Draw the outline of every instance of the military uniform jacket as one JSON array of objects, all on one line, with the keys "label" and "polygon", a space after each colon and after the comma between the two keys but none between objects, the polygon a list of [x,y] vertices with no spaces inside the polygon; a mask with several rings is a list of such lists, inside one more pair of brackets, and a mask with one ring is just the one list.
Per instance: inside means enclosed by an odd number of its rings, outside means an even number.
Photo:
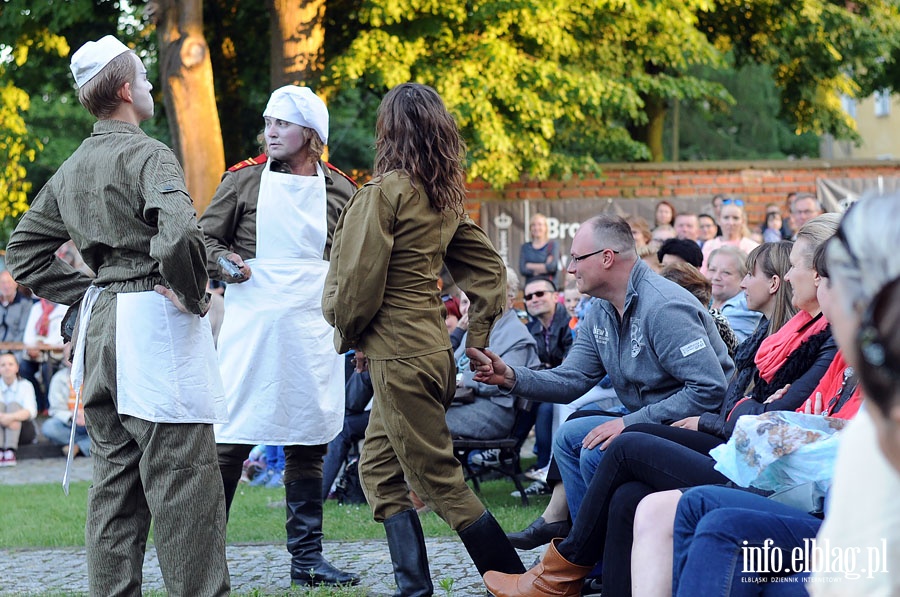
[{"label": "military uniform jacket", "polygon": [[[244,161],[229,169],[224,175],[209,206],[200,219],[206,241],[208,260],[207,269],[211,278],[222,279],[222,272],[216,262],[220,256],[233,252],[245,260],[256,257],[256,215],[261,176],[266,165],[266,155]],[[336,225],[341,212],[356,190],[356,184],[348,177],[326,162],[319,162],[325,177],[328,221],[326,244],[323,259],[329,260]],[[285,164],[273,161],[273,168],[281,172],[291,172]]]},{"label": "military uniform jacket", "polygon": [[335,231],[333,251],[323,299],[323,314],[335,328],[335,347],[340,353],[352,348],[362,349],[371,359],[390,359],[423,356],[451,348],[445,321],[446,313],[436,284],[445,263],[455,281],[471,299],[467,345],[471,347],[487,347],[492,324],[501,316],[506,294],[505,266],[484,232],[470,219],[449,209],[435,211],[421,186],[412,183],[406,174],[392,171],[364,185],[347,205]]}]

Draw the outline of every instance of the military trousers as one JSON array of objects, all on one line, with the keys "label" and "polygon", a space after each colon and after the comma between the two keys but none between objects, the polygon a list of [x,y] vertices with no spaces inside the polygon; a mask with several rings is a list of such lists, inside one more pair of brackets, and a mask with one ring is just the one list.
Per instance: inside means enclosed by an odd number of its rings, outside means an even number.
[{"label": "military trousers", "polygon": [[154,524],[154,540],[167,593],[172,596],[193,597],[227,595],[230,591],[230,581],[225,554],[225,509],[223,487],[217,464],[213,427],[209,424],[185,424],[155,423],[118,413],[116,383],[116,333],[128,333],[116,328],[116,294],[103,291],[94,307],[84,342],[86,369],[83,389],[85,419],[92,442],[93,482],[89,491],[86,530],[87,559],[90,595],[104,597],[141,595],[142,568],[151,519]]},{"label": "military trousers", "polygon": [[452,351],[448,350],[417,357],[382,360],[369,357],[369,369],[374,391],[374,401],[360,459],[360,476],[363,489],[376,521],[380,522],[413,507],[408,494],[407,482],[420,498],[456,531],[464,529],[481,517],[486,508],[465,482],[461,466],[453,453],[451,436],[444,416],[455,392],[455,366]]}]

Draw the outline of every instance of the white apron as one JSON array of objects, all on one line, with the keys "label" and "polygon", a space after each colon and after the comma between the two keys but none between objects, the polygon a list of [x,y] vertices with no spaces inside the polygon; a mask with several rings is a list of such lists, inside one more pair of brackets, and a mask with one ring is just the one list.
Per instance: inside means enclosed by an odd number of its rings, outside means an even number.
[{"label": "white apron", "polygon": [[251,279],[239,284],[230,284],[225,294],[225,314],[218,341],[219,363],[228,403],[229,422],[215,427],[217,443],[285,445],[315,445],[329,443],[342,429],[344,414],[344,361],[332,348],[333,329],[324,319],[320,305],[329,263],[322,259],[327,235],[326,196],[324,174],[317,166],[317,176],[299,176],[271,171],[268,163],[261,179],[257,210],[257,256],[246,261],[251,269]]},{"label": "white apron", "polygon": [[227,421],[227,411],[223,389],[217,366],[215,347],[208,318],[179,311],[170,300],[154,291],[117,293],[116,328],[116,373],[118,413],[157,423],[221,423]]}]

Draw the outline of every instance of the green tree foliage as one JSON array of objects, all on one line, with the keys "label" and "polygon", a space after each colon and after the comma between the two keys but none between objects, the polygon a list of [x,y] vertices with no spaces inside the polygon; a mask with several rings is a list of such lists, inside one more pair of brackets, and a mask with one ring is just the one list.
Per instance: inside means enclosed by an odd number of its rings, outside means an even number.
[{"label": "green tree foliage", "polygon": [[116,30],[121,13],[118,2],[103,0],[5,0],[0,8],[0,171],[0,219],[7,234],[19,215],[26,209],[30,199],[89,132],[93,118],[78,104],[76,91],[68,66],[68,57],[72,48]]},{"label": "green tree foliage", "polygon": [[900,4],[895,0],[796,0],[789,2],[778,0],[717,0],[711,10],[699,13],[699,26],[718,49],[732,52],[738,67],[748,63],[770,65],[780,96],[779,114],[794,125],[796,132],[830,133],[839,138],[856,138],[855,124],[841,108],[839,96],[866,97],[898,75],[896,56],[900,47]]},{"label": "green tree foliage", "polygon": [[[780,159],[791,157],[818,157],[819,137],[812,133],[796,134],[792,126],[779,116],[780,96],[775,86],[770,67],[764,65],[748,64],[738,69],[716,69],[701,67],[695,69],[697,77],[720,83],[735,100],[731,102],[688,101],[679,103],[679,160]],[[669,119],[664,147],[671,148],[673,119]]]}]

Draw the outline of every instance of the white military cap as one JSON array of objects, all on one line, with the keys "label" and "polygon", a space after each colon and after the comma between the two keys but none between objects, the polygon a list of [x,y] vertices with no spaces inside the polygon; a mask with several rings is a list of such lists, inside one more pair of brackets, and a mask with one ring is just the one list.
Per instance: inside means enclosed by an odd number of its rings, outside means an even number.
[{"label": "white military cap", "polygon": [[328,137],[329,115],[324,103],[310,88],[288,85],[275,90],[272,94],[262,116],[278,119],[316,130],[323,143],[327,143]]},{"label": "white military cap", "polygon": [[87,42],[72,55],[70,68],[78,86],[80,88],[100,72],[108,63],[121,54],[130,50],[127,46],[111,35],[107,35],[95,42],[91,41]]}]

